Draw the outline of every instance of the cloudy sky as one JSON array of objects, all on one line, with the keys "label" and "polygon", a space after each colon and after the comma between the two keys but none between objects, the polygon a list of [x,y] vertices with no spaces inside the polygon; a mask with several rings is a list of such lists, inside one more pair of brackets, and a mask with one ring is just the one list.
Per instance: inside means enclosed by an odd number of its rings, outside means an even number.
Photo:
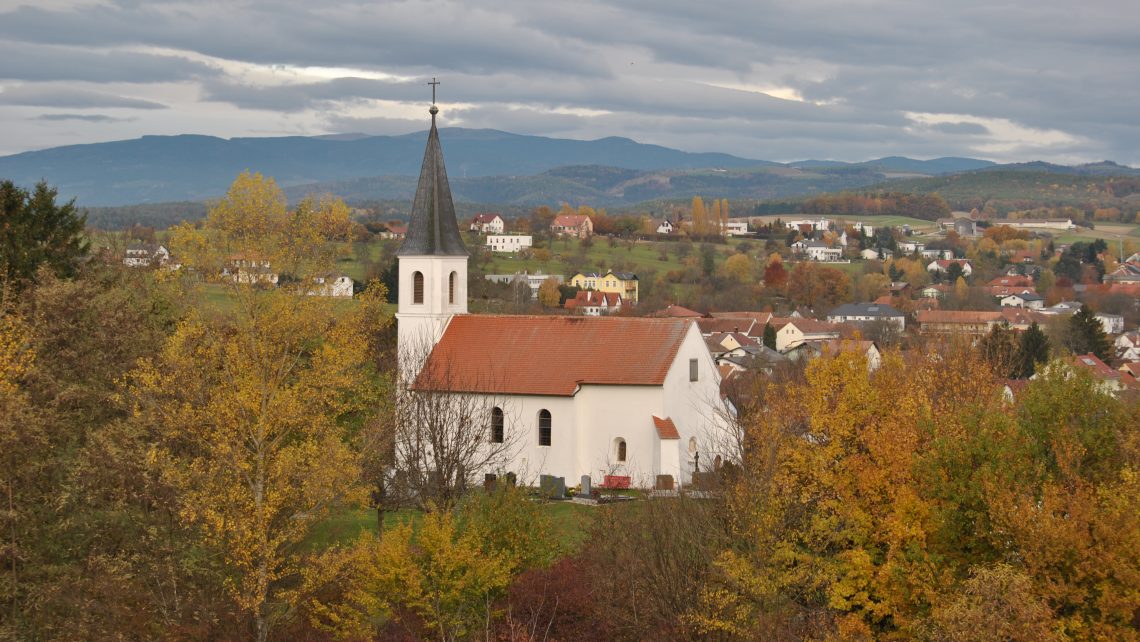
[{"label": "cloudy sky", "polygon": [[1133,0],[605,0],[354,1],[324,0],[0,0],[0,155],[67,144],[116,140],[150,134],[198,133],[224,137],[412,132],[425,129],[430,77],[438,76],[441,124],[583,139],[617,135],[692,151],[716,151],[780,161],[814,158],[861,160],[895,154],[921,158],[961,155],[1008,161],[1040,159],[1066,163],[1109,159],[1140,166],[1140,4]]}]

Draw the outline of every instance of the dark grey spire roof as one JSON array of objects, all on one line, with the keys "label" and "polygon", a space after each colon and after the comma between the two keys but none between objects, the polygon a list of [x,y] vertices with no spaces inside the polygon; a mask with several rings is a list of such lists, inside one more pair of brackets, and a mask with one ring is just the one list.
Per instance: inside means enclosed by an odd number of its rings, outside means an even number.
[{"label": "dark grey spire roof", "polygon": [[436,124],[437,107],[433,104],[430,110],[432,122],[406,237],[396,256],[440,255],[447,256],[469,256],[458,230],[453,202],[448,182]]}]

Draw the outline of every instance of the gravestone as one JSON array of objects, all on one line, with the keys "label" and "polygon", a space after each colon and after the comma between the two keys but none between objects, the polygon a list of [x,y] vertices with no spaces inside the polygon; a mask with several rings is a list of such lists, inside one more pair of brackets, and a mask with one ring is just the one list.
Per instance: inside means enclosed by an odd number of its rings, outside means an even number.
[{"label": "gravestone", "polygon": [[554,499],[563,499],[565,496],[565,481],[563,477],[556,477],[549,475],[540,475],[540,491],[543,496]]},{"label": "gravestone", "polygon": [[714,472],[694,472],[692,475],[692,484],[695,489],[702,490],[710,490],[716,487],[717,483],[717,474]]},{"label": "gravestone", "polygon": [[591,495],[591,475],[582,475],[581,478],[581,495],[588,497]]},{"label": "gravestone", "polygon": [[489,492],[494,491],[496,487],[497,479],[497,475],[487,473],[484,477],[484,489]]},{"label": "gravestone", "polygon": [[665,474],[661,475],[656,475],[655,490],[664,491],[672,491],[674,488],[674,480],[672,475]]}]

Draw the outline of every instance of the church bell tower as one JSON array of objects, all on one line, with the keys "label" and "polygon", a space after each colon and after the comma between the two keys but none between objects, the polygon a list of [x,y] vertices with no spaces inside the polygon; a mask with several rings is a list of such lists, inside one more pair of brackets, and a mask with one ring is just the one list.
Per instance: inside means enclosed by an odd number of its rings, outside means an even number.
[{"label": "church bell tower", "polygon": [[433,83],[433,103],[430,108],[431,126],[405,239],[397,253],[399,278],[397,320],[399,364],[406,376],[415,376],[431,349],[440,339],[448,321],[454,314],[467,314],[467,278],[468,254],[459,232],[436,125],[436,116],[439,111],[434,102],[434,87]]}]

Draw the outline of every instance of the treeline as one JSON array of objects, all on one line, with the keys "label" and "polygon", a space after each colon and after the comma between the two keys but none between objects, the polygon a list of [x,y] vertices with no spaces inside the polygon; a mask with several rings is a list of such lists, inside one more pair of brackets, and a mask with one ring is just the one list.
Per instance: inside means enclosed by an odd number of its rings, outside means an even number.
[{"label": "treeline", "polygon": [[164,229],[185,221],[197,221],[205,217],[208,207],[207,203],[186,201],[184,202],[152,203],[110,207],[85,207],[88,225],[93,228],[108,231],[125,229],[135,225]]},{"label": "treeline", "polygon": [[926,220],[936,220],[950,215],[950,207],[944,199],[937,194],[909,194],[898,192],[872,193],[844,193],[820,196],[808,199],[800,204],[799,209],[800,213],[829,216],[846,216],[850,217],[880,215],[906,216]]}]

